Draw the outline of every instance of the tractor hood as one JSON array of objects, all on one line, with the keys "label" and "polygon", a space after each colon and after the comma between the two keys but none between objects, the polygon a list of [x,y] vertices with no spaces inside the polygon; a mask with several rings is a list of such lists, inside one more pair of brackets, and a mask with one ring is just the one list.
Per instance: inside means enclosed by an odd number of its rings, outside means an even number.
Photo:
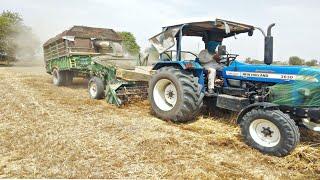
[{"label": "tractor hood", "polygon": [[302,81],[307,81],[316,83],[320,83],[320,68],[314,68],[306,66],[291,66],[269,65],[262,64],[256,65],[248,64],[237,61],[234,61],[232,64],[224,69],[225,76],[243,80],[243,79],[262,82],[279,83],[285,83],[292,82],[297,80]]},{"label": "tractor hood", "polygon": [[266,65],[254,65],[243,63],[238,61],[234,61],[230,66],[224,68],[223,72],[226,79],[235,79],[243,81],[257,82],[266,83],[270,84],[270,93],[269,91],[270,102],[280,105],[300,107],[320,107],[320,68],[315,68],[304,66],[288,66]]}]

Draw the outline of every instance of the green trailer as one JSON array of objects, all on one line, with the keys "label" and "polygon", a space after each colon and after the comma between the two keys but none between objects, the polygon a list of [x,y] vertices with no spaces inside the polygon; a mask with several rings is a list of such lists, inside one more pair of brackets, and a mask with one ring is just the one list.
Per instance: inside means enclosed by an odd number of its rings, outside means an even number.
[{"label": "green trailer", "polygon": [[121,44],[122,40],[120,36],[115,31],[111,29],[87,27],[83,26],[73,26],[73,27],[50,39],[43,45],[44,53],[44,57],[46,72],[52,75],[53,79],[53,84],[57,86],[71,85],[74,77],[81,77],[89,79],[88,90],[90,97],[94,99],[100,99],[105,98],[110,103],[120,105],[126,102],[147,97],[147,83],[150,77],[151,68],[147,66],[147,59],[140,60],[140,57],[133,57],[124,54]]}]

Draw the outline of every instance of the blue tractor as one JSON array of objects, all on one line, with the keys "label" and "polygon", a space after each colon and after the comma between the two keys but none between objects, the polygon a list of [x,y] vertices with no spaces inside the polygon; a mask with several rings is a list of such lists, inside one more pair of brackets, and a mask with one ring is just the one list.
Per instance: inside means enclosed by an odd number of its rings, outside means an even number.
[{"label": "blue tractor", "polygon": [[[303,66],[287,66],[273,65],[273,38],[271,34],[271,29],[275,24],[270,25],[266,33],[260,28],[245,24],[217,19],[214,21],[194,22],[164,27],[162,32],[151,38],[150,41],[160,54],[160,60],[152,67],[155,71],[149,82],[148,94],[152,109],[155,115],[162,119],[169,120],[180,123],[190,121],[195,119],[204,103],[212,107],[225,109],[238,112],[237,121],[240,125],[243,138],[246,143],[264,153],[279,156],[284,156],[290,153],[299,143],[300,135],[298,126],[302,125],[314,131],[320,131],[320,69]],[[182,37],[187,36],[201,37],[206,46],[209,41],[231,37],[245,32],[251,37],[256,29],[264,35],[264,64],[256,65],[248,64],[237,60],[238,55],[227,53],[225,46],[219,45],[217,52],[222,58],[223,68],[217,72],[217,80],[219,80],[214,89],[214,93],[208,93],[208,71],[201,64],[197,55],[191,52],[182,51]],[[187,61],[186,54],[194,56]],[[177,50],[171,50],[174,46]]]}]

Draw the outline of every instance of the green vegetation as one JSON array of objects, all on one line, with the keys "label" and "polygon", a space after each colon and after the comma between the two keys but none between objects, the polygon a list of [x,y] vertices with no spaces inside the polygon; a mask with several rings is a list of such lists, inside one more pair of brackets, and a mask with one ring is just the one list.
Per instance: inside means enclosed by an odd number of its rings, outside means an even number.
[{"label": "green vegetation", "polygon": [[297,56],[293,56],[289,58],[289,65],[304,65],[305,61],[305,60]]},{"label": "green vegetation", "polygon": [[0,16],[0,51],[1,53],[5,53],[9,55],[13,55],[14,53],[15,46],[12,44],[11,45],[12,36],[17,33],[17,30],[13,27],[18,24],[23,20],[19,14],[10,12],[11,11],[4,11]]},{"label": "green vegetation", "polygon": [[[288,61],[274,61],[273,64],[278,65],[299,65],[314,66],[318,66],[318,61],[314,59],[310,60],[311,61],[306,61],[303,59],[297,56],[291,56]],[[252,64],[264,64],[264,62],[260,60],[250,58],[246,58],[245,63]]]},{"label": "green vegetation", "polygon": [[245,63],[252,64],[262,64],[265,62],[255,59],[253,59],[249,57],[247,59],[246,57]]},{"label": "green vegetation", "polygon": [[122,43],[125,50],[132,55],[138,55],[140,51],[140,46],[137,44],[136,39],[132,33],[130,32],[118,32],[118,33],[121,37],[123,40],[123,42]]},{"label": "green vegetation", "polygon": [[317,65],[318,61],[314,59],[313,60],[307,61],[305,64],[305,65],[310,66],[317,66],[318,64]]},{"label": "green vegetation", "polygon": [[306,61],[303,59],[297,56],[293,56],[289,58],[289,65],[303,65],[312,66],[316,66],[318,65],[318,61],[314,59],[310,60],[311,61]]},{"label": "green vegetation", "polygon": [[9,11],[3,11],[0,15],[0,52],[9,56],[13,57],[17,57],[22,56],[25,58],[30,56],[34,56],[36,52],[39,48],[39,42],[32,32],[31,28],[23,24],[23,19],[21,15],[17,13]]}]

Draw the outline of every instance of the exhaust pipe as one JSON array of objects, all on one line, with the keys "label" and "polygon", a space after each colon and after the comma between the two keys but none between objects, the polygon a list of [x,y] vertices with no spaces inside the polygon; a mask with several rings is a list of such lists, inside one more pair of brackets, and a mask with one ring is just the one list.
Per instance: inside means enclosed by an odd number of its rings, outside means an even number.
[{"label": "exhaust pipe", "polygon": [[273,37],[271,33],[272,28],[275,26],[275,23],[274,23],[270,25],[269,26],[267,30],[267,36],[265,36],[265,40],[264,55],[264,63],[268,65],[272,64],[273,62]]},{"label": "exhaust pipe", "polygon": [[275,23],[272,24],[268,26],[267,36],[271,36],[271,30],[275,25]]}]

